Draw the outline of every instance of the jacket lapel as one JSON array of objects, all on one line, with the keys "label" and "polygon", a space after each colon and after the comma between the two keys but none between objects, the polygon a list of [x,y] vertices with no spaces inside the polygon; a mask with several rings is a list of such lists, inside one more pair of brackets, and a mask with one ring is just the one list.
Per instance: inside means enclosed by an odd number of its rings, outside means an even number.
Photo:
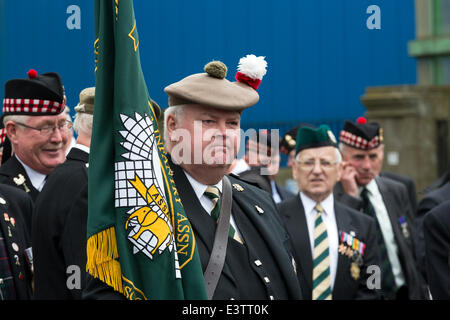
[{"label": "jacket lapel", "polygon": [[9,184],[17,187],[23,190],[29,194],[34,202],[39,194],[39,191],[33,187],[30,179],[21,163],[17,160],[16,156],[12,156],[6,163],[1,166],[1,170],[3,175],[8,176]]},{"label": "jacket lapel", "polygon": [[386,184],[384,183],[383,178],[377,177],[376,182],[383,199],[384,204],[386,208],[390,221],[394,235],[395,241],[398,247],[399,251],[399,255],[400,261],[402,265],[403,270],[405,270],[404,249],[403,244],[407,245],[406,244],[402,235],[398,222],[398,212],[401,212],[400,208],[396,206],[396,200]]},{"label": "jacket lapel", "polygon": [[389,215],[391,218],[391,213],[396,211],[394,207],[395,200],[393,197],[392,193],[389,192],[386,185],[380,177],[376,177],[375,180],[379,190],[382,196],[384,204]]},{"label": "jacket lapel", "polygon": [[[262,239],[264,239],[264,243],[268,250],[273,256],[275,262],[278,262],[278,267],[280,271],[280,275],[286,284],[289,294],[294,297],[300,298],[301,294],[297,279],[292,266],[290,253],[288,253],[287,246],[289,246],[289,237],[285,229],[281,228],[282,224],[278,215],[275,207],[269,207],[269,203],[263,204],[258,204],[248,199],[248,195],[244,197],[240,192],[233,191],[233,207],[239,207],[240,211],[248,217],[254,227],[260,234]],[[266,207],[270,209],[270,213],[263,213]],[[275,226],[280,223],[280,228],[271,228],[271,226]],[[232,183],[240,181],[237,180],[232,180],[235,178],[230,177]],[[274,204],[271,199],[270,202]]]},{"label": "jacket lapel", "polygon": [[376,182],[383,199],[384,204],[386,208],[391,224],[394,234],[395,239],[397,244],[403,239],[400,228],[398,224],[398,218],[397,214],[400,209],[396,205],[396,201],[392,193],[384,182],[382,178],[376,176]]},{"label": "jacket lapel", "polygon": [[[196,232],[196,236],[202,240],[209,252],[212,250],[212,244],[214,240],[214,224],[209,224],[208,217],[197,198],[197,197],[192,187],[186,177],[181,167],[178,166],[171,163],[171,167],[173,171],[177,189],[183,191],[179,193],[183,206],[193,228]],[[205,222],[209,227],[205,228]],[[212,226],[212,229],[208,228]]]},{"label": "jacket lapel", "polygon": [[[26,230],[23,227],[23,221],[21,216],[10,212],[8,204],[0,204],[0,212],[2,213],[2,217],[0,217],[0,226],[3,237],[5,248],[11,273],[14,279],[14,283],[16,287],[17,299],[28,299],[29,289],[27,286],[28,280],[27,266],[28,266],[24,256],[24,251],[26,248],[27,235],[18,231],[19,230]],[[9,201],[1,195],[0,195],[1,199]],[[17,281],[18,278],[21,281]]]},{"label": "jacket lapel", "polygon": [[312,292],[312,278],[313,260],[310,243],[308,228],[305,215],[304,207],[298,194],[296,196],[286,201],[286,224],[285,224],[292,241],[296,259],[297,267],[297,272],[304,280],[307,286],[307,292]]},{"label": "jacket lapel", "polygon": [[[336,275],[334,283],[333,296],[335,295],[337,288],[345,288],[345,278],[349,271],[349,265],[350,259],[346,256],[338,253],[338,259]],[[341,231],[348,233],[355,230],[350,217],[345,211],[340,204],[335,201],[334,205],[335,211],[335,215],[338,232],[338,238]],[[356,234],[356,238],[360,235]]]}]

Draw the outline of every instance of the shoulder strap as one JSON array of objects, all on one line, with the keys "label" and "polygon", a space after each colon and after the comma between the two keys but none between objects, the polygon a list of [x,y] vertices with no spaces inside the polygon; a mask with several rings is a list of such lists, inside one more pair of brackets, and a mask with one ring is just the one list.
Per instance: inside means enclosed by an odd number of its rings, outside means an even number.
[{"label": "shoulder strap", "polygon": [[207,267],[204,273],[204,278],[206,290],[208,296],[208,300],[211,300],[215,291],[224,265],[228,241],[232,200],[232,195],[231,184],[227,176],[224,176],[222,189],[221,206],[219,216],[213,247]]}]

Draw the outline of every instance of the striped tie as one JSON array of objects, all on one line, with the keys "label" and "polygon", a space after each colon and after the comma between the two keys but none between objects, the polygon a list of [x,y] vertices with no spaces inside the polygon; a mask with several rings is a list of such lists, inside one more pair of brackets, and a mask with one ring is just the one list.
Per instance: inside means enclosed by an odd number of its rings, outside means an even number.
[{"label": "striped tie", "polygon": [[210,213],[213,218],[217,221],[219,217],[220,209],[220,192],[217,186],[208,186],[204,194],[212,201],[213,205]]},{"label": "striped tie", "polygon": [[312,300],[331,300],[332,298],[331,290],[330,269],[329,246],[326,226],[322,219],[323,208],[320,204],[316,204],[315,209],[317,213],[315,218],[314,241],[314,247],[313,258],[314,262],[313,275],[313,283]]},{"label": "striped tie", "polygon": [[[213,205],[211,211],[211,215],[216,221],[217,222],[219,218],[220,210],[220,192],[217,186],[208,186],[204,194],[206,196],[212,201]],[[243,243],[242,239],[239,236],[235,231],[234,227],[230,224],[229,232],[229,236],[238,241],[241,243]]]},{"label": "striped tie", "polygon": [[372,217],[373,217],[376,223],[376,236],[379,252],[379,256],[381,263],[381,268],[382,276],[381,280],[382,286],[382,291],[385,299],[395,299],[396,289],[395,279],[392,271],[392,267],[388,255],[386,245],[384,240],[379,222],[377,218],[375,210],[368,196],[368,189],[364,188],[361,193],[361,197],[363,201],[363,207],[362,205],[363,212]]}]

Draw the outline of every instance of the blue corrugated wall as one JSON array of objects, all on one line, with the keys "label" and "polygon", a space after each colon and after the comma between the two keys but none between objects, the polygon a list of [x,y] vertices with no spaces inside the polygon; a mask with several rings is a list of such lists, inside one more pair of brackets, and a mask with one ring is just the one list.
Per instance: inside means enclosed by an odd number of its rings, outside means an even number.
[{"label": "blue corrugated wall", "polygon": [[[359,100],[366,86],[398,84],[411,84],[416,82],[416,62],[407,56],[407,42],[415,37],[414,0],[277,0],[191,0],[163,0],[134,0],[139,35],[142,65],[151,96],[162,106],[167,105],[167,97],[163,91],[165,86],[192,73],[201,72],[204,64],[213,59],[221,59],[229,68],[228,80],[233,78],[239,58],[250,53],[267,56],[268,72],[259,89],[261,99],[256,107],[246,111],[243,116],[243,127],[280,127],[283,132],[300,121],[328,122],[336,132],[345,118],[355,119],[365,111]],[[93,0],[0,0],[1,35],[1,84],[10,78],[25,77],[29,68],[35,68],[40,72],[57,71],[61,74],[66,88],[69,106],[74,106],[78,101],[78,92],[85,87],[94,85],[93,60]],[[381,8],[381,30],[370,30],[366,27],[367,7],[374,4]],[[81,30],[68,30],[66,8],[71,5],[78,5],[81,10]]]}]

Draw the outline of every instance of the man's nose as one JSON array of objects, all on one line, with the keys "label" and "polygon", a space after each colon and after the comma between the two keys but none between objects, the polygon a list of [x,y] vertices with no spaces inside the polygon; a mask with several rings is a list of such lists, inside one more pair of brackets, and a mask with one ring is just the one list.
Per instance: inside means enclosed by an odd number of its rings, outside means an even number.
[{"label": "man's nose", "polygon": [[225,136],[227,128],[226,123],[225,121],[219,121],[217,126],[217,130],[219,131],[222,136]]},{"label": "man's nose", "polygon": [[50,141],[58,143],[62,141],[65,134],[62,129],[58,128],[58,126],[56,126],[50,136]]},{"label": "man's nose", "polygon": [[321,161],[315,161],[313,167],[312,172],[316,174],[321,174],[322,172],[322,168],[320,162]]},{"label": "man's nose", "polygon": [[369,157],[365,157],[363,161],[362,162],[362,168],[368,170],[371,168],[371,165]]}]

